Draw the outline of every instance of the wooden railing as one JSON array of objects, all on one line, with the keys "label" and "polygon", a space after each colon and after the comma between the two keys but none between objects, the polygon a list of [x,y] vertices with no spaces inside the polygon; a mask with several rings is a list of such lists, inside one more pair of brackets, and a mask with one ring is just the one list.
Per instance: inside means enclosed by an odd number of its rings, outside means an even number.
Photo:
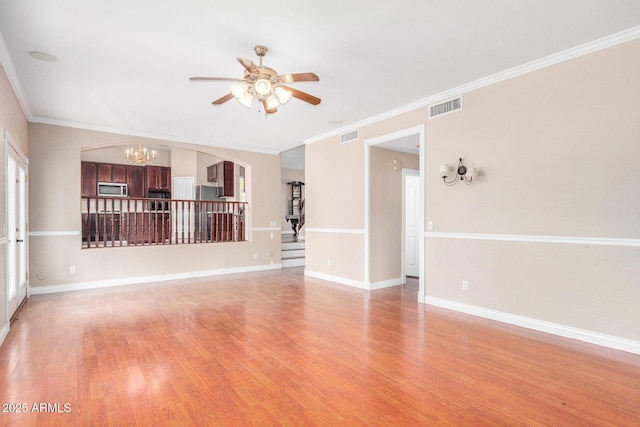
[{"label": "wooden railing", "polygon": [[138,198],[82,198],[82,248],[187,244],[241,241],[245,241],[245,215],[248,204],[243,202],[208,201]]}]

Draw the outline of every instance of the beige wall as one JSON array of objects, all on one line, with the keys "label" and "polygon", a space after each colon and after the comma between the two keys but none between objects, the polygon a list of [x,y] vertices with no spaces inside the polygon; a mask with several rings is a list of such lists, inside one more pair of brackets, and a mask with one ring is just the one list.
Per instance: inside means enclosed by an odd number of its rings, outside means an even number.
[{"label": "beige wall", "polygon": [[[425,222],[433,222],[434,230],[425,232],[425,297],[428,302],[446,301],[631,340],[640,340],[640,312],[636,306],[640,298],[640,196],[640,174],[634,173],[640,154],[640,78],[640,40],[636,40],[570,60],[464,94],[462,111],[428,120],[426,107],[360,128],[361,139],[341,146],[337,136],[307,145],[307,270],[348,281],[363,280],[364,261],[344,250],[357,251],[363,235],[333,233],[330,229],[361,229],[363,213],[363,140],[424,124],[426,141],[422,166],[424,176]],[[461,184],[451,187],[443,185],[438,172],[441,163],[456,164],[459,156],[480,169],[481,174],[471,187]],[[375,257],[386,256],[371,250],[370,271],[377,277]],[[348,259],[338,266],[333,260],[342,255]],[[469,291],[462,291],[461,281],[469,281]],[[563,243],[558,239],[572,237],[574,243]],[[337,207],[349,203],[348,214]],[[377,236],[372,225],[371,244]],[[310,232],[316,226],[322,232]]]},{"label": "beige wall", "polygon": [[[419,169],[419,156],[380,148],[373,146],[370,150],[370,241],[370,279],[371,283],[402,279],[402,244],[403,240],[402,195],[403,184],[402,179],[402,168]],[[399,166],[397,170],[393,169],[393,160],[398,160]]]},{"label": "beige wall", "polygon": [[[640,340],[640,312],[635,305],[640,299],[640,248],[589,243],[577,244],[531,242],[518,236],[565,236],[602,239],[640,239],[640,175],[633,173],[640,155],[640,91],[640,41],[634,41],[568,61],[466,94],[462,111],[427,122],[426,197],[427,220],[432,221],[436,232],[453,233],[477,233],[486,238],[479,240],[427,238],[426,277],[426,295],[634,340]],[[440,163],[453,163],[460,155],[483,171],[478,184],[446,187],[439,182],[436,172]],[[512,236],[516,242],[485,239],[495,234]],[[469,280],[469,292],[461,291],[461,280]]]},{"label": "beige wall", "polygon": [[[306,225],[305,264],[307,273],[358,283],[364,281],[364,179],[363,148],[362,139],[341,145],[337,136],[323,141],[305,146],[305,188],[306,194],[305,211]],[[312,257],[307,257],[310,252]]]},{"label": "beige wall", "polygon": [[[159,141],[106,133],[40,124],[31,124],[31,174],[30,178],[31,230],[37,234],[31,238],[30,267],[33,287],[57,285],[68,285],[152,276],[184,274],[229,269],[253,268],[280,263],[280,236],[271,237],[269,232],[258,230],[251,232],[251,227],[266,227],[280,216],[280,156]],[[247,179],[251,192],[249,223],[250,242],[95,249],[81,249],[80,222],[80,160],[82,151],[92,147],[121,146],[131,144],[132,140],[147,145],[166,145],[172,150],[171,161],[178,174],[199,172],[193,170],[198,164],[198,151],[225,158],[251,166]],[[76,265],[76,274],[70,274],[68,268]]]},{"label": "beige wall", "polygon": [[[0,65],[0,138],[4,138],[4,130],[7,130],[13,144],[17,145],[24,155],[29,156],[28,137],[29,139],[27,120],[15,95],[3,67]],[[6,231],[5,204],[6,184],[5,180],[6,170],[6,166],[4,158],[0,163],[0,189],[2,189],[2,194],[0,197],[0,223],[2,226],[0,238],[0,279],[3,285],[0,290],[0,329],[7,315],[6,310],[6,285],[5,281],[6,267]],[[4,148],[4,139],[2,143]]]}]

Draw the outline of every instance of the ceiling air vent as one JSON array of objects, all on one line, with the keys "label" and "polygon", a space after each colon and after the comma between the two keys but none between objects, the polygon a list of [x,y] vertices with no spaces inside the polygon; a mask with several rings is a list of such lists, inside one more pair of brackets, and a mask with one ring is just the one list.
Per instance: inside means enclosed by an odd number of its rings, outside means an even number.
[{"label": "ceiling air vent", "polygon": [[359,135],[359,130],[357,129],[352,131],[351,131],[340,135],[340,143],[342,144],[353,141],[358,139]]},{"label": "ceiling air vent", "polygon": [[433,118],[442,115],[457,111],[462,108],[462,97],[460,96],[453,99],[445,101],[441,103],[429,106],[429,118]]}]

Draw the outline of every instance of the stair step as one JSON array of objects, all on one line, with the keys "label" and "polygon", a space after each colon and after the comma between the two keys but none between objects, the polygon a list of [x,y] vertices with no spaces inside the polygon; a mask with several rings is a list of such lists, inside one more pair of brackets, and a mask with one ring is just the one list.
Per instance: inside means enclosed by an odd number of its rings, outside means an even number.
[{"label": "stair step", "polygon": [[281,262],[283,268],[302,266],[306,265],[305,264],[305,258],[294,258],[290,259],[282,259]]},{"label": "stair step", "polygon": [[300,249],[304,249],[305,247],[305,243],[303,242],[285,242],[287,243],[282,243],[281,246],[282,250]]},{"label": "stair step", "polygon": [[305,256],[305,250],[303,249],[297,249],[293,250],[285,250],[281,251],[281,258],[283,259],[300,258],[304,258]]}]

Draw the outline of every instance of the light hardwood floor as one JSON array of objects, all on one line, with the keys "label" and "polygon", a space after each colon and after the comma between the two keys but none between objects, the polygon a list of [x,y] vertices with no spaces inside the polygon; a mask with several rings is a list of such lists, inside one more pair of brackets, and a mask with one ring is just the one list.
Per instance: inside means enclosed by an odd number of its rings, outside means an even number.
[{"label": "light hardwood floor", "polygon": [[[2,404],[26,404],[27,413],[0,413],[0,425],[30,426],[187,425],[402,426],[430,425],[571,426],[596,425],[609,426],[640,425],[640,356],[539,333],[416,303],[417,283],[369,292],[304,277],[301,267],[284,270],[37,296],[32,297],[21,311],[0,351],[0,395]],[[36,408],[60,412],[34,412]]]}]

